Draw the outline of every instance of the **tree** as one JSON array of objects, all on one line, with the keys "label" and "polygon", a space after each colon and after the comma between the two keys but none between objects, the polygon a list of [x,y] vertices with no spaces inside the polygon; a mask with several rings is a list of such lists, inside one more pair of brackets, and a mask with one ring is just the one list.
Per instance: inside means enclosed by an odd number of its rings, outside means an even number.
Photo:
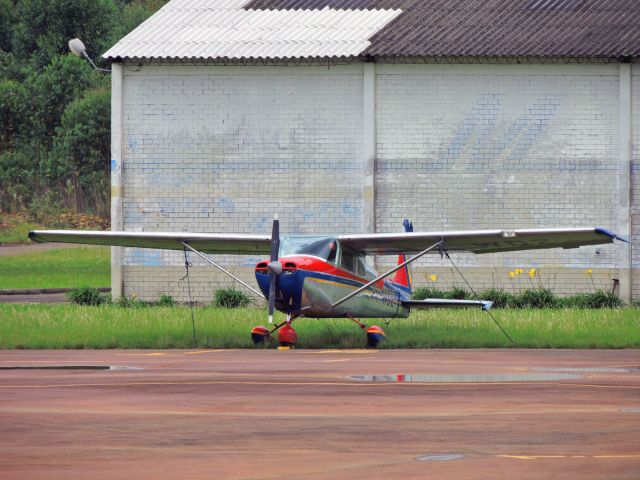
[{"label": "tree", "polygon": [[49,147],[56,129],[60,124],[62,115],[67,105],[80,96],[88,88],[106,83],[109,79],[103,75],[95,72],[83,59],[68,54],[63,56],[55,56],[47,67],[41,72],[35,72],[27,81],[31,98],[30,137],[38,140],[40,144],[47,148]]},{"label": "tree", "polygon": [[110,93],[107,88],[87,91],[83,97],[72,102],[63,112],[61,125],[58,129],[49,158],[48,171],[55,179],[66,197],[73,200],[73,209],[77,211],[86,211],[91,210],[99,214],[108,215],[108,202],[109,166],[110,152]]},{"label": "tree", "polygon": [[0,152],[14,150],[16,137],[24,130],[25,123],[27,116],[27,109],[28,93],[26,88],[19,82],[12,80],[0,81]]},{"label": "tree", "polygon": [[17,4],[17,8],[19,21],[15,27],[12,44],[13,50],[16,55],[27,57],[31,56],[36,66],[41,67],[47,64],[54,56],[59,55],[66,51],[68,40],[75,37],[81,38],[88,47],[90,55],[97,56],[108,47],[118,14],[117,8],[113,0],[20,0]]},{"label": "tree", "polygon": [[12,0],[0,0],[0,50],[3,50],[7,52],[11,50],[11,41],[13,34],[13,28],[16,18],[15,6]]}]

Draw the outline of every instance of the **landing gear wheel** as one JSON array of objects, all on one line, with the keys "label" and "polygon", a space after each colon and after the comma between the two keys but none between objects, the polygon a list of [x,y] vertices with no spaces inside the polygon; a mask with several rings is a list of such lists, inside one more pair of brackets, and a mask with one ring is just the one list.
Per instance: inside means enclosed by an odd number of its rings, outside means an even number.
[{"label": "landing gear wheel", "polygon": [[278,330],[278,338],[280,346],[284,347],[288,347],[290,348],[294,347],[297,342],[297,332],[291,327],[290,323],[288,323]]},{"label": "landing gear wheel", "polygon": [[367,348],[377,348],[380,342],[384,341],[386,337],[384,332],[382,328],[376,325],[371,326],[366,329],[367,336]]},{"label": "landing gear wheel", "polygon": [[269,336],[269,331],[266,327],[262,326],[257,326],[252,329],[251,336],[253,343],[256,345],[264,344],[266,340]]}]

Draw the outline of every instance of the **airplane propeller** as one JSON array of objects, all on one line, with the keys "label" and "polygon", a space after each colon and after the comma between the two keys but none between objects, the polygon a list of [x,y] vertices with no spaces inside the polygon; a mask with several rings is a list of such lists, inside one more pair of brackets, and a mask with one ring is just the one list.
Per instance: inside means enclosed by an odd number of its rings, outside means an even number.
[{"label": "airplane propeller", "polygon": [[280,243],[279,228],[279,221],[276,215],[273,221],[271,241],[270,261],[267,267],[270,275],[270,280],[268,302],[269,324],[273,323],[273,317],[275,304],[276,284],[277,276],[282,273],[282,265],[278,260],[278,256]]}]

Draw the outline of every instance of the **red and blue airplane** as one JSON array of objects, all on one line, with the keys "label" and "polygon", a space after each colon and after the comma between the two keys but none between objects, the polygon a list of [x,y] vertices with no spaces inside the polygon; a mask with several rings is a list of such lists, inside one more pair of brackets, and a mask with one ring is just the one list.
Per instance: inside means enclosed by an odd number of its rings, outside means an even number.
[{"label": "red and blue airplane", "polygon": [[[414,232],[411,222],[404,220],[405,232],[394,234],[379,233],[330,236],[293,235],[280,237],[277,217],[273,222],[271,235],[178,233],[170,232],[85,231],[41,230],[29,232],[29,237],[36,242],[61,242],[190,251],[196,254],[268,301],[269,323],[273,321],[274,308],[286,314],[286,320],[270,328],[259,326],[252,330],[252,340],[260,344],[277,331],[280,344],[292,346],[297,342],[297,335],[291,324],[296,318],[350,318],[367,332],[368,346],[375,348],[385,335],[379,326],[366,326],[359,318],[407,318],[412,308],[469,307],[491,308],[491,302],[481,300],[411,299],[411,279],[409,265],[427,253],[445,253],[453,251],[464,251],[478,254],[546,248],[576,248],[581,246],[611,243],[616,239],[627,241],[603,228],[568,228],[431,232]],[[269,259],[259,262],[254,269],[260,291],[256,290],[210,259],[206,254],[270,255]],[[366,255],[398,255],[398,265],[384,274],[379,274],[366,263]],[[414,254],[407,260],[406,254]]]}]

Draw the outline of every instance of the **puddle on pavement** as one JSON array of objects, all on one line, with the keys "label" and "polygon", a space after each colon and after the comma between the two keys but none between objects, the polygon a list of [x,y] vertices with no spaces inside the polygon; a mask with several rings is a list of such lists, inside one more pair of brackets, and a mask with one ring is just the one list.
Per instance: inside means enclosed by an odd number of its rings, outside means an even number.
[{"label": "puddle on pavement", "polygon": [[438,454],[430,454],[422,456],[417,458],[417,460],[422,461],[430,462],[447,461],[451,461],[463,459],[466,457],[464,454],[454,453],[440,453]]},{"label": "puddle on pavement", "polygon": [[124,366],[96,365],[53,365],[37,366],[31,365],[29,366],[0,366],[0,370],[141,370],[141,368]]},{"label": "puddle on pavement", "polygon": [[532,369],[530,370],[541,372],[568,372],[591,373],[640,373],[640,368],[634,367],[562,367],[541,367]]},{"label": "puddle on pavement", "polygon": [[510,373],[508,374],[457,374],[453,375],[441,374],[418,374],[414,375],[410,374],[398,375],[362,375],[346,377],[352,380],[367,382],[400,383],[484,383],[507,382],[520,382],[541,381],[564,380],[583,379],[584,375],[573,373]]}]

